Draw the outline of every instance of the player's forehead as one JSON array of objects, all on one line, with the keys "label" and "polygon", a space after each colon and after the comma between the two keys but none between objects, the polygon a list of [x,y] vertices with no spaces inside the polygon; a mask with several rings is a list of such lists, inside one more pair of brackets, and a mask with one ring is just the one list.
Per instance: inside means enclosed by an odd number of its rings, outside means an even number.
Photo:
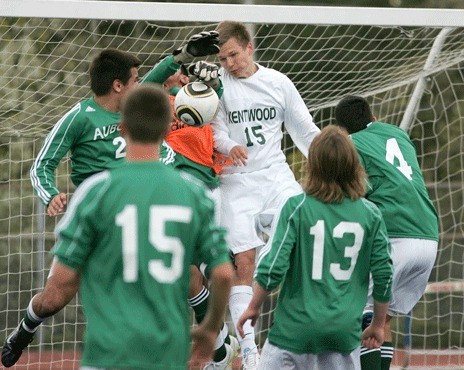
[{"label": "player's forehead", "polygon": [[222,45],[220,51],[217,55],[218,58],[225,57],[235,54],[243,52],[245,52],[246,48],[246,45],[244,45],[238,41],[235,37],[232,37],[226,42]]}]

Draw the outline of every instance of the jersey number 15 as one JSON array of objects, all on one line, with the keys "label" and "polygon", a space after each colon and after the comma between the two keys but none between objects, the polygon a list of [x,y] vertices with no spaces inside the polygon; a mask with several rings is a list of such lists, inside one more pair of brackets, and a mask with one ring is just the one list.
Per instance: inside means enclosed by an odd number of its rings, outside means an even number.
[{"label": "jersey number 15", "polygon": [[[164,253],[168,253],[172,255],[170,267],[166,266],[162,260],[154,259],[148,261],[148,271],[153,278],[160,283],[173,283],[182,275],[184,267],[183,263],[185,250],[182,241],[176,237],[165,235],[165,226],[167,222],[172,222],[189,223],[192,218],[192,209],[187,207],[168,205],[152,205],[149,209],[149,223],[148,238],[151,245],[158,251]],[[123,227],[122,229],[123,278],[125,282],[131,283],[138,281],[139,265],[138,251],[139,245],[138,236],[138,211],[136,205],[131,204],[125,206],[123,210],[116,216],[116,225]]]}]

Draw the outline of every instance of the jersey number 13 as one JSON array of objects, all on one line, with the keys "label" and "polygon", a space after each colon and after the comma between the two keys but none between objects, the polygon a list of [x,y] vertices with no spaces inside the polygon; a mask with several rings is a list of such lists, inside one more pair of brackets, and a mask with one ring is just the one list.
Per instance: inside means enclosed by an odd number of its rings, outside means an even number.
[{"label": "jersey number 13", "polygon": [[[338,263],[330,263],[330,273],[334,279],[344,281],[349,280],[355,267],[360,249],[362,245],[364,235],[364,231],[359,223],[342,221],[333,230],[331,237],[336,238],[334,239],[341,238],[346,234],[354,234],[354,242],[352,246],[346,246],[344,250],[344,258],[350,258],[350,267],[346,270],[341,269],[341,265]],[[310,228],[310,234],[314,236],[313,262],[312,265],[312,280],[321,280],[323,272],[324,250],[324,242],[326,237],[325,232],[325,224],[324,220],[318,220],[315,225]]]}]

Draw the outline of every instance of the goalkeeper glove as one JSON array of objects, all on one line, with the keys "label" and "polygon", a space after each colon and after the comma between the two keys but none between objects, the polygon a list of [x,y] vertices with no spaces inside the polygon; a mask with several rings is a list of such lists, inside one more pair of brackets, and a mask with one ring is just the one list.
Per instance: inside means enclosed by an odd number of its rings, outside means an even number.
[{"label": "goalkeeper glove", "polygon": [[214,31],[205,31],[198,34],[193,35],[189,40],[186,45],[180,47],[173,51],[174,61],[179,64],[188,63],[192,61],[194,57],[198,57],[202,56],[213,55],[218,53],[220,49],[218,45],[219,41],[219,36],[218,32]]},{"label": "goalkeeper glove", "polygon": [[219,70],[218,66],[212,63],[207,62],[203,61],[199,61],[193,64],[188,67],[188,71],[189,75],[196,77],[196,79],[201,81],[208,85],[214,89],[216,89],[219,85],[219,77],[218,70]]}]

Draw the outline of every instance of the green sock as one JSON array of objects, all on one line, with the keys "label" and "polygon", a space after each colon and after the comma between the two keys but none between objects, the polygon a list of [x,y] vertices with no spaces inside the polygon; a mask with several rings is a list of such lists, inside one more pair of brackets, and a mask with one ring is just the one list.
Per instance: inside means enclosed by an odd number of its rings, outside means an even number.
[{"label": "green sock", "polygon": [[229,345],[230,345],[231,341],[230,336],[229,334],[225,337],[224,342],[225,343]]},{"label": "green sock", "polygon": [[381,370],[381,354],[380,349],[369,349],[362,347],[361,348],[361,369],[364,370]]},{"label": "green sock", "polygon": [[390,365],[392,361],[394,349],[392,344],[394,343],[385,341],[386,342],[383,342],[380,348],[381,352],[381,370],[388,370],[390,369]]},{"label": "green sock", "polygon": [[209,292],[207,288],[203,287],[202,291],[195,296],[196,297],[190,298],[189,297],[188,302],[194,311],[195,317],[197,323],[201,323],[205,316],[207,311],[208,305]]}]

